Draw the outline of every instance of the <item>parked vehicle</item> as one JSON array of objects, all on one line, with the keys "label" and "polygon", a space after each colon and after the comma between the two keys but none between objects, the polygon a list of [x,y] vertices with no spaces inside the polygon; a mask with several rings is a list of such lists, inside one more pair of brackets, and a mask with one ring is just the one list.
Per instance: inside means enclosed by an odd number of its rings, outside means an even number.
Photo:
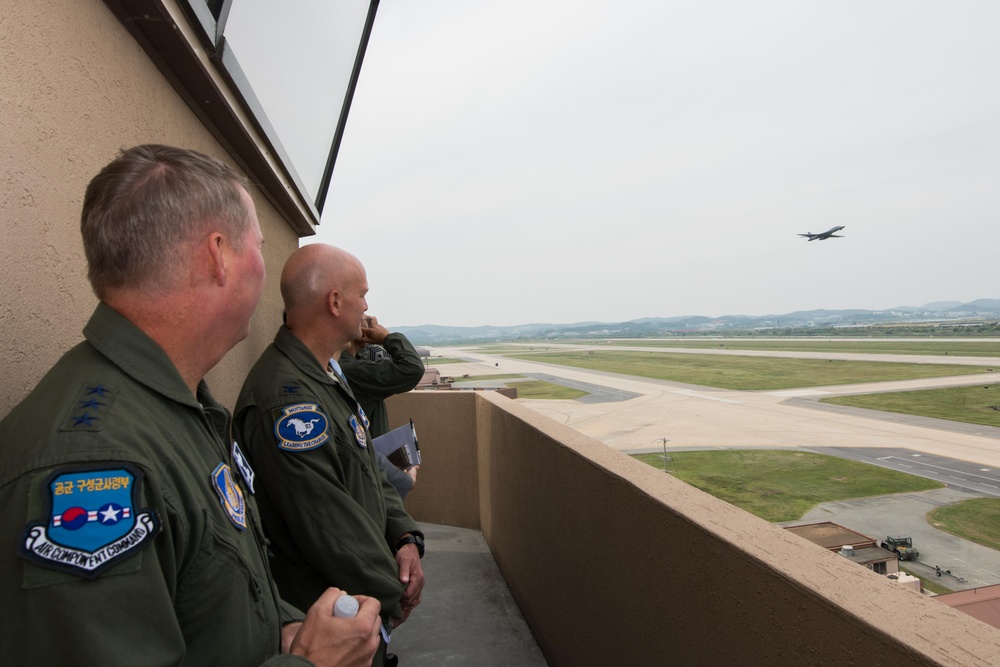
[{"label": "parked vehicle", "polygon": [[919,552],[913,545],[911,537],[904,535],[896,535],[894,536],[888,536],[880,544],[881,548],[894,552],[897,556],[899,560],[916,560],[919,556]]}]

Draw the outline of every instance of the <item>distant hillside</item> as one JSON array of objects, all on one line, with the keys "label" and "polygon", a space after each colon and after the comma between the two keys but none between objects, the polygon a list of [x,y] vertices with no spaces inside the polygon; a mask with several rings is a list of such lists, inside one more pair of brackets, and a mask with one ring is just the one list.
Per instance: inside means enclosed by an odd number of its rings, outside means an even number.
[{"label": "distant hillside", "polygon": [[829,335],[837,330],[845,334],[866,326],[895,325],[935,326],[943,329],[967,328],[977,324],[997,326],[1000,321],[1000,299],[978,299],[970,302],[942,301],[929,303],[923,306],[905,306],[877,311],[857,309],[796,311],[791,313],[756,316],[749,315],[649,317],[626,322],[611,323],[590,321],[567,324],[539,323],[510,326],[455,327],[435,325],[405,326],[394,329],[403,333],[416,345],[439,345],[524,340],[584,338],[633,338],[687,335],[749,335],[755,333],[774,335],[782,333]]}]

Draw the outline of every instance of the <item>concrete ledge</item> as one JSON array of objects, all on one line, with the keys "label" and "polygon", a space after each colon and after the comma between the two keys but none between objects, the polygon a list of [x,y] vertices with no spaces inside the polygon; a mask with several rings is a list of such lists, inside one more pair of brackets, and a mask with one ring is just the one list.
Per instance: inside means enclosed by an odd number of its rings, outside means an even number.
[{"label": "concrete ledge", "polygon": [[[955,610],[890,585],[878,575],[658,471],[494,393],[476,393],[474,409],[441,395],[424,403],[414,394],[407,395],[408,416],[429,423],[462,424],[461,434],[474,433],[474,441],[439,438],[427,443],[427,460],[463,460],[463,467],[433,479],[435,499],[467,502],[471,485],[478,485],[480,521],[485,538],[511,592],[549,663],[557,665],[618,664],[659,664],[708,665],[733,664],[804,665],[885,664],[975,666],[1000,664],[1000,632]],[[471,468],[470,448],[477,449],[475,470]]]}]

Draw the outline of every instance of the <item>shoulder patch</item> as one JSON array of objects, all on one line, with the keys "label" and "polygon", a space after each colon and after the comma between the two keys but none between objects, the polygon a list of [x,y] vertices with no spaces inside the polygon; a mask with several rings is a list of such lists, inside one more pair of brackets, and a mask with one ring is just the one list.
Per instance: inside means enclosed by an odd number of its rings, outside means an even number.
[{"label": "shoulder patch", "polygon": [[306,451],[319,447],[329,440],[329,419],[316,403],[303,403],[284,407],[276,416],[274,430],[278,443],[279,448],[288,451]]},{"label": "shoulder patch", "polygon": [[115,564],[136,554],[149,545],[161,528],[156,515],[150,508],[136,508],[142,477],[141,471],[125,463],[115,463],[97,467],[61,468],[45,479],[45,486],[48,515],[44,521],[29,522],[18,549],[21,556],[41,566],[93,579]]}]

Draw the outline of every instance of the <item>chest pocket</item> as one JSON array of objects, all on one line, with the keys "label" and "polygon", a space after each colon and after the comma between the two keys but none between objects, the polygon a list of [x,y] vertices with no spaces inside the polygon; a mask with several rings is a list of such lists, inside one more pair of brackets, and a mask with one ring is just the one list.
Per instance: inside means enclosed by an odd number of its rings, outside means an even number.
[{"label": "chest pocket", "polygon": [[226,623],[270,637],[277,627],[277,607],[263,561],[254,526],[250,525],[246,531],[239,530],[230,521],[217,501],[216,506],[203,508],[198,521],[201,525],[200,540],[178,583],[175,605],[179,617],[186,619],[183,627],[218,627],[218,618],[227,619]]},{"label": "chest pocket", "polygon": [[343,437],[337,438],[334,444],[335,454],[342,470],[344,483],[350,493],[372,516],[380,522],[384,521],[384,501],[380,473],[371,444],[363,448],[358,445],[353,433],[348,433]]}]

